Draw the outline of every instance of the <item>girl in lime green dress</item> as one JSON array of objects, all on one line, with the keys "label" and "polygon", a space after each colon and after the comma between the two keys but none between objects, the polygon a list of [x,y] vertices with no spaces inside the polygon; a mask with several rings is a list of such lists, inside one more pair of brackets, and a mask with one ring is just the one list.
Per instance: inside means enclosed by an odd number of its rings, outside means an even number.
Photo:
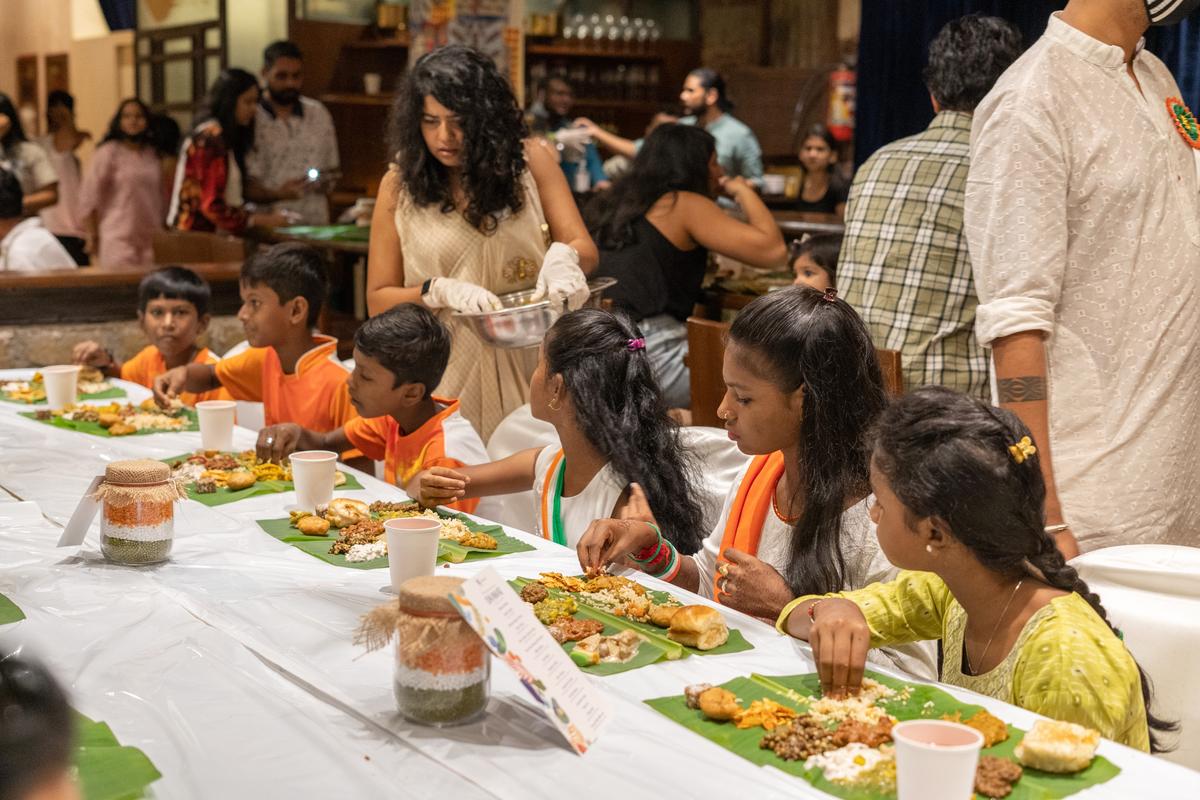
[{"label": "girl in lime green dress", "polygon": [[943,642],[942,680],[1022,707],[1045,716],[1094,728],[1107,738],[1153,753],[1161,749],[1155,733],[1177,727],[1149,714],[1150,684],[1108,621],[1098,598],[1062,557],[1044,523],[1045,487],[1031,434],[1014,414],[940,387],[925,387],[899,400],[880,417],[871,466],[871,481],[876,500],[872,514],[881,548],[893,564],[904,570],[895,580],[851,592],[797,598],[779,615],[779,630],[811,643],[824,691],[837,696],[860,687],[868,649],[932,639]]}]

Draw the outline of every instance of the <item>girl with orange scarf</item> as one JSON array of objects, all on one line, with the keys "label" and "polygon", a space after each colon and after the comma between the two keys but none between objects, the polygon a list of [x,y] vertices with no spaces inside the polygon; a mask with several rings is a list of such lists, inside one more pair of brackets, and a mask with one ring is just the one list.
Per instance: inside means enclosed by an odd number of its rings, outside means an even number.
[{"label": "girl with orange scarf", "polygon": [[[879,549],[869,517],[869,472],[864,440],[869,427],[888,402],[870,336],[854,310],[829,289],[824,293],[805,287],[794,287],[756,299],[740,313],[731,328],[722,370],[727,390],[718,412],[731,437],[752,460],[731,489],[720,521],[695,556],[679,555],[660,534],[654,516],[636,503],[619,519],[594,522],[576,547],[582,567],[590,570],[612,563],[633,563],[645,571],[755,617],[773,620],[788,602],[821,586],[834,591],[887,579],[896,572]],[[927,649],[904,653],[903,669],[932,677],[934,660]]]}]

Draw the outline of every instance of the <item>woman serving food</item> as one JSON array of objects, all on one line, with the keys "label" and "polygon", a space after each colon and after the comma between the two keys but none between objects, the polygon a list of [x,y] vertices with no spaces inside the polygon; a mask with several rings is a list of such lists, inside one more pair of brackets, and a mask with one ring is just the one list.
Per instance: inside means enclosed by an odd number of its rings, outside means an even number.
[{"label": "woman serving food", "polygon": [[513,94],[491,60],[468,47],[452,45],[423,56],[407,74],[393,113],[393,162],[380,187],[372,223],[367,290],[368,308],[374,315],[405,301],[433,308],[450,327],[455,347],[438,393],[460,399],[462,413],[486,439],[505,415],[528,401],[529,378],[536,363],[536,350],[498,350],[485,345],[453,312],[481,312],[499,308],[497,295],[537,288],[536,298],[577,309],[588,299],[587,274],[599,260],[554,155],[543,141],[526,140],[527,128]]}]

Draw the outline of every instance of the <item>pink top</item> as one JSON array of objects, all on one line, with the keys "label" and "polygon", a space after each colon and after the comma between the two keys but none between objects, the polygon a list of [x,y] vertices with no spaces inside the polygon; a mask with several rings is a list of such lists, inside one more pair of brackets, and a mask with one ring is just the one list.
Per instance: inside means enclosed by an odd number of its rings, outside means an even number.
[{"label": "pink top", "polygon": [[81,180],[80,161],[73,150],[60,151],[55,148],[53,133],[39,138],[36,142],[45,150],[58,178],[58,202],[54,205],[43,209],[40,213],[45,227],[55,234],[61,236],[84,237],[83,217],[79,210],[79,196]]},{"label": "pink top", "polygon": [[80,200],[80,214],[85,218],[94,211],[99,215],[99,252],[93,260],[93,264],[124,266],[150,265],[154,263],[153,240],[155,232],[163,229],[165,224],[164,197],[160,161],[153,148],[148,146],[132,149],[119,142],[108,142],[98,147],[93,156],[90,169],[84,180]]}]

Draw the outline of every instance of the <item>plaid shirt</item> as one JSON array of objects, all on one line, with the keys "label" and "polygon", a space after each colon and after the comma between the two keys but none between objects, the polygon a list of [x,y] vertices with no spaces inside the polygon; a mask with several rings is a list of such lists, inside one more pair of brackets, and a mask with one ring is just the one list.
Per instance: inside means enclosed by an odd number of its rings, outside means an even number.
[{"label": "plaid shirt", "polygon": [[836,275],[841,296],[859,311],[879,348],[901,351],[906,390],[934,383],[985,399],[990,398],[988,353],[976,342],[975,326],[977,298],[963,225],[964,194],[967,177],[972,116],[968,113],[945,111],[937,114],[925,132],[888,144],[872,155],[857,173],[850,192],[846,215],[846,231]]}]

